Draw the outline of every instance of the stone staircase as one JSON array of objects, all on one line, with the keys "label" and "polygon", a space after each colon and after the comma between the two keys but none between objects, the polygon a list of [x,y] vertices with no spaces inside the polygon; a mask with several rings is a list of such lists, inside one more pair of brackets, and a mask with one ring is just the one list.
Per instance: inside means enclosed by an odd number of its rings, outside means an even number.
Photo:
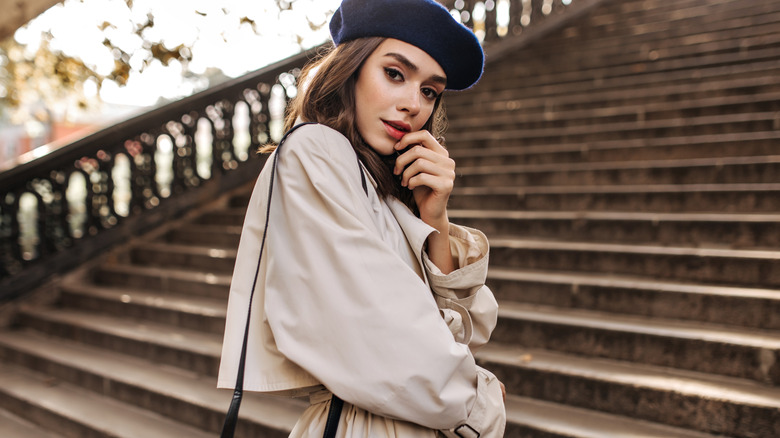
[{"label": "stone staircase", "polygon": [[[478,359],[507,383],[508,437],[576,438],[729,436],[767,438],[780,436],[780,66],[780,3],[775,0],[625,0],[606,2],[560,32],[491,61],[479,87],[447,98],[450,126],[446,140],[461,173],[449,212],[453,221],[485,230],[492,243],[489,283],[501,303],[500,321],[491,343],[477,352]],[[204,437],[218,434],[231,393],[215,389],[226,297],[249,188],[244,187],[93,262],[56,284],[51,304],[20,306],[12,329],[0,331],[0,437]],[[285,437],[306,402],[248,395],[241,409],[240,437]]]},{"label": "stone staircase", "polygon": [[668,1],[611,1],[555,35],[492,63],[478,89],[448,99],[448,145],[460,168],[459,188],[451,203],[451,220],[482,229],[492,238],[489,284],[501,302],[500,322],[491,343],[477,354],[484,365],[497,373],[509,390],[509,436],[601,437],[612,436],[705,436],[780,437],[780,171],[780,3],[769,1]]}]

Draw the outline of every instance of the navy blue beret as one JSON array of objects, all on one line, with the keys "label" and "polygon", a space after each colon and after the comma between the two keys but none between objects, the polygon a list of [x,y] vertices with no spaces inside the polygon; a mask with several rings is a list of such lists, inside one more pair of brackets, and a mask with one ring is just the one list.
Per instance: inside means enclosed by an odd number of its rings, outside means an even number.
[{"label": "navy blue beret", "polygon": [[446,8],[433,0],[343,0],[330,21],[330,32],[335,45],[358,38],[378,36],[397,39],[413,45],[428,53],[442,68],[447,76],[447,90],[461,90],[469,88],[477,82],[482,74],[484,66],[484,54],[478,39],[471,30],[455,20]]}]

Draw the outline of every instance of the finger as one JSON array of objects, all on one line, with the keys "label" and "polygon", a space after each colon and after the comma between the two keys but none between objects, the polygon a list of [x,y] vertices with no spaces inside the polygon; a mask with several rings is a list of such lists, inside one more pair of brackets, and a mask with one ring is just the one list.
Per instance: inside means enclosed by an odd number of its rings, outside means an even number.
[{"label": "finger", "polygon": [[434,162],[421,158],[415,160],[403,170],[401,185],[406,185],[413,176],[424,173],[440,178],[447,179],[453,181],[455,180],[455,173],[454,168],[440,162]]},{"label": "finger", "polygon": [[[418,154],[412,153],[410,157],[404,157],[404,161],[399,158],[396,165],[396,170],[402,173],[402,182],[406,182],[412,176],[419,173],[428,173],[437,176],[446,178],[455,179],[455,170],[454,161],[448,158],[439,156],[432,152],[421,149],[419,157],[415,158]],[[407,164],[405,164],[411,157],[411,161]]]},{"label": "finger", "polygon": [[418,173],[410,178],[408,181],[407,186],[411,191],[419,187],[428,187],[435,193],[441,195],[449,195],[454,187],[454,181],[447,178],[438,177],[427,173]]},{"label": "finger", "polygon": [[447,150],[434,138],[430,132],[425,130],[406,133],[396,145],[395,149],[399,151],[407,148],[410,146],[419,144],[426,148],[434,151],[445,156],[449,156]]},{"label": "finger", "polygon": [[451,170],[454,172],[456,162],[447,156],[439,154],[418,144],[402,154],[396,159],[396,163],[394,167],[394,173],[399,174],[412,163],[419,160],[427,160],[445,169]]}]

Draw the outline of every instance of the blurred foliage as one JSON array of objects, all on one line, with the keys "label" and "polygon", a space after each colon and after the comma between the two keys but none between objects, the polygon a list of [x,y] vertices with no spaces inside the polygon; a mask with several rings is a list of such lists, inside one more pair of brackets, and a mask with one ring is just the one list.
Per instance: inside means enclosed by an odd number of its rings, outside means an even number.
[{"label": "blurred foliage", "polygon": [[80,107],[87,107],[87,102],[83,92],[83,84],[91,78],[100,77],[92,69],[84,64],[81,60],[66,56],[61,53],[50,50],[49,39],[45,39],[34,54],[26,54],[25,47],[19,44],[12,38],[8,38],[0,43],[0,53],[3,57],[2,69],[0,67],[0,107],[11,109],[18,108],[22,102],[38,99],[45,101],[75,99]]},{"label": "blurred foliage", "polygon": [[[104,80],[111,80],[121,86],[125,85],[133,72],[141,72],[155,60],[167,67],[173,60],[180,61],[187,75],[187,62],[192,59],[192,47],[182,44],[172,48],[167,47],[160,41],[151,39],[147,36],[154,33],[144,32],[155,26],[154,16],[149,12],[144,19],[133,23],[133,33],[143,40],[141,53],[127,53],[110,39],[108,30],[118,28],[115,24],[105,21],[97,27],[105,36],[102,43],[114,58],[114,68],[110,74],[102,75],[81,60],[51,49],[52,34],[44,34],[39,48],[33,53],[10,37],[0,43],[0,116],[9,116],[13,119],[23,119],[24,102],[38,102],[48,109],[57,102],[68,101],[83,109],[91,104],[84,92],[84,83],[92,80],[98,92]],[[296,0],[274,0],[280,12],[291,9]],[[257,35],[260,31],[250,17],[242,17],[238,25],[248,24]],[[132,21],[133,0],[125,0],[127,19]],[[309,28],[314,29],[322,27],[323,23],[308,22]],[[206,12],[195,12],[206,17]],[[222,14],[228,14],[223,7]],[[136,61],[131,65],[131,57]],[[140,55],[142,62],[137,62]]]}]

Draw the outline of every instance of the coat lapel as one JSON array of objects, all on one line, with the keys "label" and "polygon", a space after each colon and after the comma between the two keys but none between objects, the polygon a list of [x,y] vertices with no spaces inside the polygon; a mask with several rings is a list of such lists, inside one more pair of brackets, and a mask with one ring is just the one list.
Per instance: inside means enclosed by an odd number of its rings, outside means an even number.
[{"label": "coat lapel", "polygon": [[[406,205],[394,198],[388,197],[386,201],[392,213],[398,222],[405,236],[415,255],[420,268],[420,272],[425,273],[422,257],[422,254],[426,240],[432,232],[437,232],[436,229],[430,226],[418,218],[410,211]],[[423,280],[428,284],[427,276],[423,274]]]}]

